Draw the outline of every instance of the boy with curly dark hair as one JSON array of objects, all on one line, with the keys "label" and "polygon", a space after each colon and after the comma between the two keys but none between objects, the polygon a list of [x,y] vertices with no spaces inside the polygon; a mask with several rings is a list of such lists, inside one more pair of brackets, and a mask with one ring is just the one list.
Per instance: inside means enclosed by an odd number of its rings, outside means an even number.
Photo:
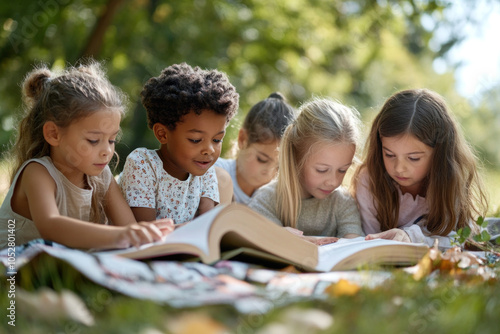
[{"label": "boy with curly dark hair", "polygon": [[141,93],[142,102],[147,112],[148,124],[160,144],[160,148],[156,150],[137,148],[127,158],[120,181],[122,191],[136,218],[147,217],[151,220],[163,218],[172,218],[176,224],[184,223],[209,210],[219,203],[219,192],[216,171],[213,165],[220,155],[222,143],[227,125],[238,109],[239,95],[224,73],[216,70],[206,70],[183,63],[166,67],[158,77],[149,78]]}]

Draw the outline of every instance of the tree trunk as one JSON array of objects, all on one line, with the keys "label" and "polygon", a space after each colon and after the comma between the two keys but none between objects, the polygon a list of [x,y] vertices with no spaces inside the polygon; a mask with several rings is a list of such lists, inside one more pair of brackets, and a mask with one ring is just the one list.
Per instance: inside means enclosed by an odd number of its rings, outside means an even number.
[{"label": "tree trunk", "polygon": [[112,21],[114,15],[124,0],[109,0],[102,14],[99,18],[97,22],[91,35],[90,36],[82,54],[81,57],[92,57],[96,58],[99,54],[102,47],[103,42],[105,33]]}]

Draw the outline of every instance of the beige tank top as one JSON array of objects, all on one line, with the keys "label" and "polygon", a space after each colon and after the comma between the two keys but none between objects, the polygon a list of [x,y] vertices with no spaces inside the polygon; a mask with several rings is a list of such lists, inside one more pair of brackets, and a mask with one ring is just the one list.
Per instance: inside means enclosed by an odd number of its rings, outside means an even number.
[{"label": "beige tank top", "polygon": [[[70,182],[54,165],[50,157],[46,156],[38,159],[32,159],[25,162],[17,172],[0,209],[0,248],[6,248],[9,241],[15,240],[15,245],[21,245],[33,239],[41,238],[34,222],[16,213],[12,210],[11,201],[14,189],[20,174],[29,163],[39,163],[45,167],[56,183],[56,201],[60,214],[85,221],[89,221],[93,189],[81,189]],[[103,172],[99,175],[107,190],[113,177],[108,165]]]}]

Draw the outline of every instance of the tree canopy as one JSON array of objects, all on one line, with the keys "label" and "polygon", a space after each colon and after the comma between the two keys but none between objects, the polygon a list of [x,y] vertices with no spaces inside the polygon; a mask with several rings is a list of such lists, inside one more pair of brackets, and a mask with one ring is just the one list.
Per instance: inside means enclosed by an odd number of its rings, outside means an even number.
[{"label": "tree canopy", "polygon": [[[329,96],[357,108],[368,121],[379,105],[396,90],[412,87],[428,87],[444,95],[461,118],[471,117],[472,106],[455,92],[452,72],[437,75],[432,68],[433,60],[444,56],[462,37],[460,27],[463,21],[451,21],[442,13],[453,2],[420,0],[395,1],[387,0],[374,1],[366,0],[341,1],[321,0],[204,0],[182,1],[142,0],[51,0],[34,2],[23,0],[15,2],[6,2],[0,5],[0,21],[2,28],[0,35],[0,119],[3,130],[0,139],[3,148],[12,137],[17,119],[21,113],[21,93],[19,85],[26,73],[36,64],[42,62],[55,69],[74,64],[88,56],[104,62],[111,82],[126,92],[130,99],[129,113],[122,124],[124,132],[122,143],[117,148],[122,158],[138,146],[156,147],[157,143],[147,126],[145,113],[138,97],[143,85],[148,78],[158,75],[163,68],[174,63],[185,62],[205,68],[216,68],[227,73],[240,94],[240,111],[228,131],[227,139],[233,138],[247,110],[254,104],[274,91],[281,91],[295,107],[313,95]],[[439,27],[450,27],[451,34],[445,39],[437,40],[434,35]],[[496,159],[498,154],[487,146],[482,152]],[[224,150],[228,149],[229,141],[225,139]],[[467,2],[473,11],[474,2]]]}]

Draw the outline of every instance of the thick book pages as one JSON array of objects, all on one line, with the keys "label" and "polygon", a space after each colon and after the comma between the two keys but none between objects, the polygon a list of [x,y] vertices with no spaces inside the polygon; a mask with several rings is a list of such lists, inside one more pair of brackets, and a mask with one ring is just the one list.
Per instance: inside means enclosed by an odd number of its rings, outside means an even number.
[{"label": "thick book pages", "polygon": [[244,205],[235,203],[225,206],[219,206],[213,209],[174,231],[163,241],[125,250],[107,251],[127,258],[142,259],[175,255],[189,255],[199,258],[202,262],[210,264],[222,259],[230,259],[236,256],[250,258],[267,263],[274,262],[284,264],[291,264],[307,271],[318,271],[347,270],[355,269],[364,264],[373,264],[406,265],[416,263],[428,250],[428,246],[421,244],[413,244],[381,239],[366,241],[361,237],[354,239],[341,239],[337,243],[321,246],[317,246],[293,234]]},{"label": "thick book pages", "polygon": [[319,262],[315,269],[319,271],[346,270],[356,269],[357,267],[368,264],[377,265],[411,265],[416,263],[428,252],[429,248],[426,244],[422,244],[408,243],[384,239],[364,240],[364,236],[352,239],[340,239],[337,243],[319,246]]},{"label": "thick book pages", "polygon": [[169,234],[163,241],[142,246],[137,249],[132,248],[111,252],[127,258],[140,259],[179,254],[188,254],[199,257],[205,263],[212,263],[221,259],[221,251],[233,250],[239,248],[247,248],[276,256],[290,263],[296,264],[305,268],[315,268],[318,262],[318,251],[317,246],[293,234],[242,204],[235,203],[225,206],[218,206]]}]

